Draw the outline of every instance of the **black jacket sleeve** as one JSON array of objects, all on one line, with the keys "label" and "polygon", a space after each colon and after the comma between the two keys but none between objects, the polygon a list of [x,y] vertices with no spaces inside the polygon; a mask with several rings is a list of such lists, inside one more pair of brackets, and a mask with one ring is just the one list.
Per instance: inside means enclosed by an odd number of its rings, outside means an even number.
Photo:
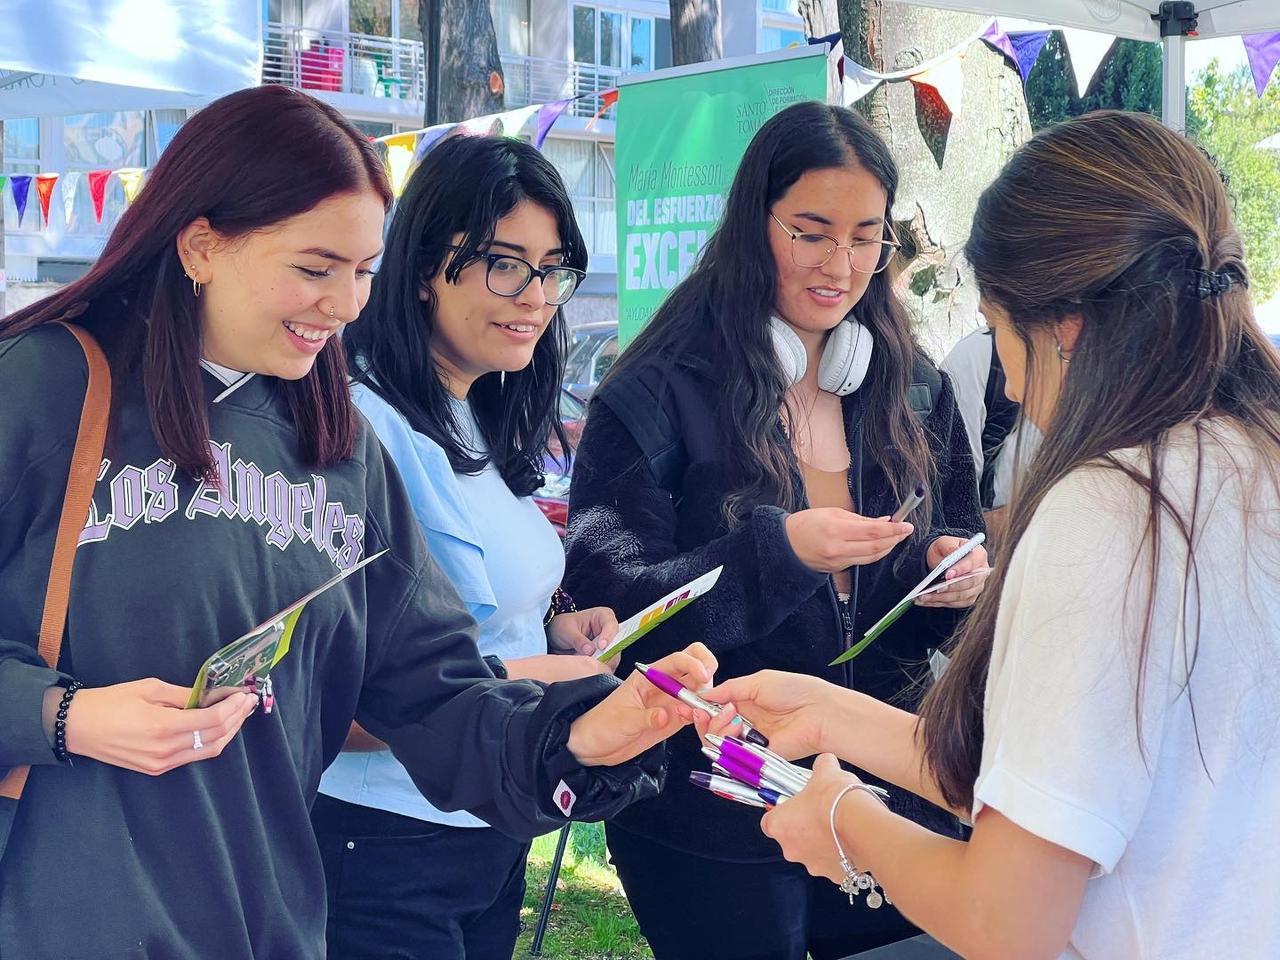
[{"label": "black jacket sleeve", "polygon": [[[532,681],[497,681],[482,660],[476,645],[475,625],[450,582],[428,554],[407,497],[389,460],[383,460],[381,474],[371,467],[370,483],[385,483],[385,512],[375,511],[371,489],[368,540],[370,553],[389,545],[392,552],[369,566],[367,575],[368,653],[356,720],[373,735],[385,741],[425,796],[443,810],[466,809],[509,836],[524,839],[559,828],[568,819],[605,820],[634,800],[657,793],[665,753],[662,745],[618,768],[583,768],[567,749],[570,724],[606,696],[619,682],[612,677],[596,677],[546,686]],[[560,804],[566,795],[561,782],[575,798],[568,816]]]},{"label": "black jacket sleeve", "polygon": [[764,639],[828,581],[826,575],[806,568],[792,550],[785,532],[786,511],[773,506],[758,506],[736,529],[693,550],[679,552],[676,540],[677,515],[670,495],[655,482],[636,439],[605,403],[595,399],[575,459],[567,543],[566,588],[581,606],[611,606],[622,620],[683,584],[719,566],[725,567],[712,594],[680,613],[681,637],[700,639],[715,653]]},{"label": "black jacket sleeve", "polygon": [[933,506],[927,535],[894,561],[894,576],[907,589],[911,589],[928,572],[927,547],[940,536],[952,536],[966,539],[986,529],[981,509],[974,461],[950,376],[942,372],[942,384],[939,395],[923,425],[927,442],[936,467],[931,493]]}]

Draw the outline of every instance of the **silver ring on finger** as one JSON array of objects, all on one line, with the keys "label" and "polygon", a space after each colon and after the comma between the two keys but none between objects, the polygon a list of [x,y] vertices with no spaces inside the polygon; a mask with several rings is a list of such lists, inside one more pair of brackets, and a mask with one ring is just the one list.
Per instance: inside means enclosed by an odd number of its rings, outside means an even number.
[{"label": "silver ring on finger", "polygon": [[200,731],[198,730],[193,732],[193,751],[199,751],[203,749],[204,745]]}]

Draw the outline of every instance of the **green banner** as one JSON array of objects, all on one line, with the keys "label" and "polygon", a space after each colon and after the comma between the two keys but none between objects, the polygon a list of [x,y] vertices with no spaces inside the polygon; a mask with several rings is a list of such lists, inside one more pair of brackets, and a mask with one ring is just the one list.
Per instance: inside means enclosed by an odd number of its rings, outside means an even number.
[{"label": "green banner", "polygon": [[634,337],[669,292],[690,270],[719,219],[740,159],[753,135],[770,117],[793,102],[826,99],[825,46],[801,51],[786,51],[769,59],[624,85],[619,99],[616,138],[618,250],[618,307],[620,343],[626,344]]}]

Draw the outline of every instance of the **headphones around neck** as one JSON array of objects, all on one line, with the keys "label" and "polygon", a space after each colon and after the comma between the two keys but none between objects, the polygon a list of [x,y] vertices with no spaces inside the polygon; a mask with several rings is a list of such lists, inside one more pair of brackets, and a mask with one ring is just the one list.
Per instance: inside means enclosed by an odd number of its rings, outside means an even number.
[{"label": "headphones around neck", "polygon": [[[821,357],[818,375],[818,385],[821,390],[841,396],[848,395],[859,389],[866,377],[874,347],[872,335],[868,329],[850,316],[831,331]],[[783,320],[773,316],[769,319],[771,339],[788,387],[800,382],[807,370],[808,356],[803,343],[793,329]]]}]

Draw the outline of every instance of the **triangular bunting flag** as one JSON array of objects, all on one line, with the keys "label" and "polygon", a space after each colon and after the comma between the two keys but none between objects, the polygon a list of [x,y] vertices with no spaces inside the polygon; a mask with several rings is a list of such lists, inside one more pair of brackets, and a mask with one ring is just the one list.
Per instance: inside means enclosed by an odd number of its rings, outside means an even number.
[{"label": "triangular bunting flag", "polygon": [[127,203],[132,203],[138,194],[142,186],[143,177],[145,172],[143,168],[122,168],[115,172],[122,185]]},{"label": "triangular bunting flag", "polygon": [[953,117],[959,115],[963,101],[964,79],[963,72],[964,54],[961,53],[909,78],[914,84],[926,86],[935,90]]},{"label": "triangular bunting flag", "polygon": [[1077,97],[1083,97],[1099,67],[1116,40],[1113,35],[1072,28],[1062,28],[1063,37],[1069,54],[1076,83]]},{"label": "triangular bunting flag", "polygon": [[551,128],[575,98],[566,98],[546,103],[540,106],[536,123],[533,144],[536,148],[541,149]]},{"label": "triangular bunting flag", "polygon": [[97,170],[88,173],[88,181],[96,222],[101,224],[103,217],[106,184],[112,172],[107,170]]},{"label": "triangular bunting flag", "polygon": [[1257,94],[1259,98],[1263,96],[1273,73],[1280,60],[1280,33],[1244,36],[1243,41],[1246,49]]},{"label": "triangular bunting flag", "polygon": [[618,88],[614,88],[604,91],[601,95],[601,106],[591,119],[586,125],[586,129],[592,129],[597,120],[601,118],[605,112],[617,103],[619,98],[619,92]]},{"label": "triangular bunting flag", "polygon": [[1014,59],[1025,85],[1034,66],[1050,35],[1050,31],[1039,31],[1035,32],[1015,33],[1007,35],[1014,52]]},{"label": "triangular bunting flag", "polygon": [[36,188],[44,226],[48,227],[50,205],[53,191],[59,178],[59,173],[41,173],[36,176]]},{"label": "triangular bunting flag", "polygon": [[62,179],[62,192],[64,219],[65,225],[70,225],[73,215],[78,185],[83,176],[81,171],[72,171],[65,174]]},{"label": "triangular bunting flag", "polygon": [[1002,53],[1017,64],[1017,57],[1009,35],[1001,26],[999,19],[994,19],[980,38]]},{"label": "triangular bunting flag", "polygon": [[432,147],[446,136],[458,125],[454,123],[446,123],[427,128],[420,132],[414,154],[414,161],[418,162]]},{"label": "triangular bunting flag", "polygon": [[406,147],[412,150],[416,147],[418,133],[414,132],[409,132],[383,138],[382,142],[389,148],[396,146]]},{"label": "triangular bunting flag", "polygon": [[528,106],[522,107],[507,111],[498,115],[497,119],[501,126],[501,135],[512,139],[518,136],[535,112],[540,109],[539,103]]},{"label": "triangular bunting flag", "polygon": [[408,178],[410,168],[413,162],[414,151],[411,147],[400,144],[389,146],[387,157],[390,180],[394,196],[399,197],[402,193]]},{"label": "triangular bunting flag", "polygon": [[843,105],[850,106],[868,95],[878,87],[882,81],[881,77],[874,72],[862,66],[850,58],[845,57],[842,84]]},{"label": "triangular bunting flag", "polygon": [[10,180],[11,189],[18,216],[18,224],[20,227],[27,206],[32,177],[28,175],[11,175]]}]

